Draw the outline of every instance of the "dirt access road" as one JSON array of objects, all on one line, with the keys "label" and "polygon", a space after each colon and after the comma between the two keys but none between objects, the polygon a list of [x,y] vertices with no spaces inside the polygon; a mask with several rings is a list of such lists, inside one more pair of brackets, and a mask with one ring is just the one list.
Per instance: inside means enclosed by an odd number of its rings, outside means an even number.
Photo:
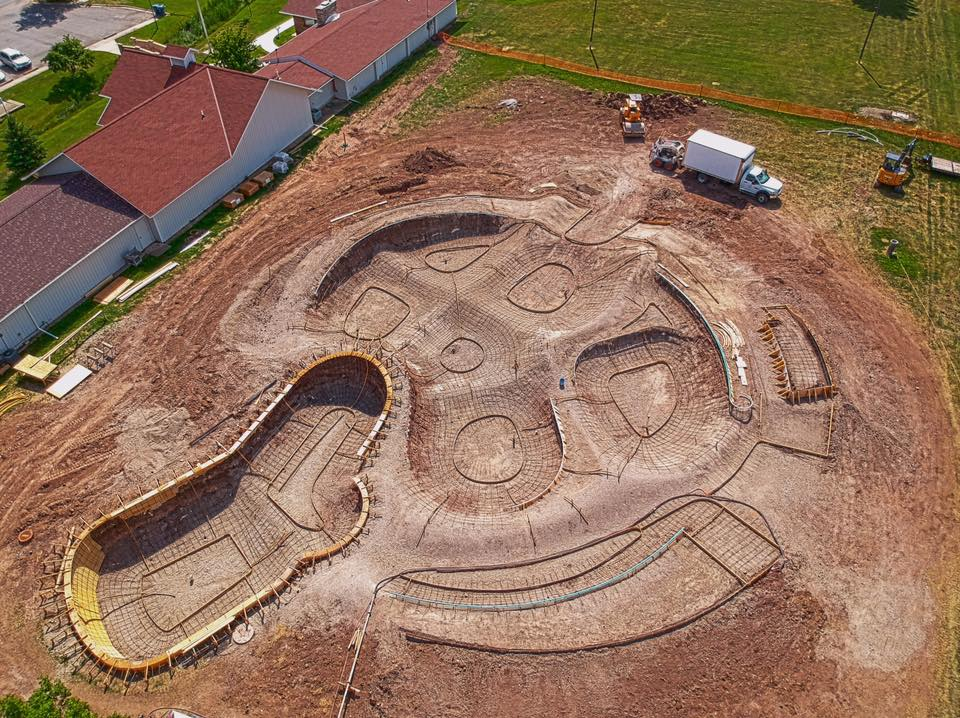
[{"label": "dirt access road", "polygon": [[[627,647],[560,655],[511,655],[411,643],[397,631],[414,616],[388,603],[374,617],[361,660],[351,715],[786,715],[925,715],[935,706],[947,560],[957,549],[953,444],[940,377],[914,323],[841,247],[813,228],[812,210],[797,206],[761,208],[735,195],[648,170],[645,147],[622,143],[611,111],[589,93],[544,81],[519,79],[473,100],[474,110],[449,113],[424,130],[398,136],[374,108],[350,126],[346,151],[337,136],[183,274],[153,293],[134,313],[108,332],[119,358],[62,403],[39,399],[0,422],[0,564],[6,577],[0,623],[6,649],[0,657],[0,691],[29,692],[38,676],[63,670],[39,639],[38,560],[83,517],[136,493],[138,484],[174,474],[217,450],[209,441],[190,446],[193,438],[241,406],[246,397],[323,347],[323,338],[304,329],[317,315],[310,296],[321,274],[348,245],[329,219],[386,198],[389,206],[440,195],[478,193],[513,196],[553,193],[609,219],[666,218],[679,233],[675,249],[737,320],[749,343],[755,343],[759,306],[787,302],[809,318],[831,359],[840,387],[830,460],[769,457],[739,473],[728,489],[763,511],[785,549],[785,556],[765,578],[724,606],[680,631]],[[384,448],[373,484],[379,498],[369,532],[347,559],[319,568],[255,621],[257,636],[249,645],[230,645],[198,667],[116,693],[76,680],[70,687],[100,710],[140,714],[161,705],[183,705],[209,716],[326,715],[334,705],[346,649],[375,583],[411,553],[422,523],[408,526],[412,503],[402,489],[411,469],[404,439],[410,415],[404,414]],[[588,506],[586,525],[572,512],[544,517],[566,528],[541,537],[539,554],[576,545],[633,509],[610,484],[596,483],[573,496]],[[533,550],[512,542],[513,533],[478,543],[483,530],[450,523],[427,535],[435,561],[470,562],[478,548],[512,557]],[[811,413],[769,400],[764,423],[779,440],[809,440]],[[657,120],[651,132],[683,136],[697,126],[734,129],[736,116],[715,108],[699,108],[694,114]],[[414,183],[403,163],[429,144],[457,160]],[[393,89],[384,102],[394,113],[423,81]],[[488,642],[501,645],[517,625],[492,619]],[[606,609],[602,592],[575,604],[585,617]],[[527,640],[555,620],[547,613],[542,621],[522,625]],[[516,114],[494,109],[503,96],[520,100]],[[21,548],[14,537],[27,526],[36,532],[32,544]],[[766,363],[752,362],[760,382],[772,386]],[[615,618],[614,630],[630,627],[629,609]],[[441,622],[456,627],[458,618],[445,611]]]}]

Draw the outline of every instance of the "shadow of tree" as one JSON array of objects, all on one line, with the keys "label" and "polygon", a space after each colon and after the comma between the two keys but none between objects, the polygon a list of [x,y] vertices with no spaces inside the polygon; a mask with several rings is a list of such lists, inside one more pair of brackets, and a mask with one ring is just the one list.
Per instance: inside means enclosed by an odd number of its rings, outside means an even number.
[{"label": "shadow of tree", "polygon": [[50,2],[46,3],[33,3],[24,7],[21,11],[20,16],[16,22],[17,30],[19,31],[52,26],[64,20],[71,6],[58,2]]},{"label": "shadow of tree", "polygon": [[46,100],[54,104],[66,101],[76,104],[85,99],[98,89],[96,79],[90,72],[83,72],[76,75],[64,75],[54,84],[47,96]]},{"label": "shadow of tree", "polygon": [[878,12],[879,16],[900,20],[906,20],[915,16],[918,12],[916,0],[853,0],[855,5],[865,10],[872,12],[878,8]]}]

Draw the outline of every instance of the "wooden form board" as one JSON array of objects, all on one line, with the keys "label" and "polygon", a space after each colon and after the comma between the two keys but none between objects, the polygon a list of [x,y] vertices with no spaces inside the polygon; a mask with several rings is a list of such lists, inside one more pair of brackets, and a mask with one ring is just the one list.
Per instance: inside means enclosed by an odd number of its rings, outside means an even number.
[{"label": "wooden form board", "polygon": [[37,357],[26,353],[14,366],[15,371],[34,379],[45,382],[57,367],[57,365],[39,357]]},{"label": "wooden form board", "polygon": [[93,300],[98,303],[105,305],[110,303],[114,300],[128,287],[132,284],[132,280],[122,276],[115,279],[94,295]]},{"label": "wooden form board", "polygon": [[132,296],[155,281],[168,272],[179,266],[177,262],[171,261],[151,274],[122,292],[117,299],[120,302],[124,302]]}]

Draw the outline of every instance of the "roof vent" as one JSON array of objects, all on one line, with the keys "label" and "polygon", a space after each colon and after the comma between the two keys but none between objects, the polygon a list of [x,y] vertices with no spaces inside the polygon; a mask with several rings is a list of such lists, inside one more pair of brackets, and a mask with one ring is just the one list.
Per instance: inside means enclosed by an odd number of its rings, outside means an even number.
[{"label": "roof vent", "polygon": [[337,12],[337,0],[324,0],[320,4],[316,6],[316,13],[319,26],[320,25],[324,25],[336,20],[339,15]]}]

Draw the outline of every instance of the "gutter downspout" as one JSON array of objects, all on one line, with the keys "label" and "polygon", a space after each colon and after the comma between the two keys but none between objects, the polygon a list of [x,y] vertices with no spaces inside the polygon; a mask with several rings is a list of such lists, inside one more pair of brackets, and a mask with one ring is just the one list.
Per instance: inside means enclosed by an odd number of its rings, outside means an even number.
[{"label": "gutter downspout", "polygon": [[37,321],[30,310],[27,301],[24,301],[23,305],[28,315],[34,324],[37,330],[49,336],[56,340],[60,338],[57,336],[42,328]]}]

